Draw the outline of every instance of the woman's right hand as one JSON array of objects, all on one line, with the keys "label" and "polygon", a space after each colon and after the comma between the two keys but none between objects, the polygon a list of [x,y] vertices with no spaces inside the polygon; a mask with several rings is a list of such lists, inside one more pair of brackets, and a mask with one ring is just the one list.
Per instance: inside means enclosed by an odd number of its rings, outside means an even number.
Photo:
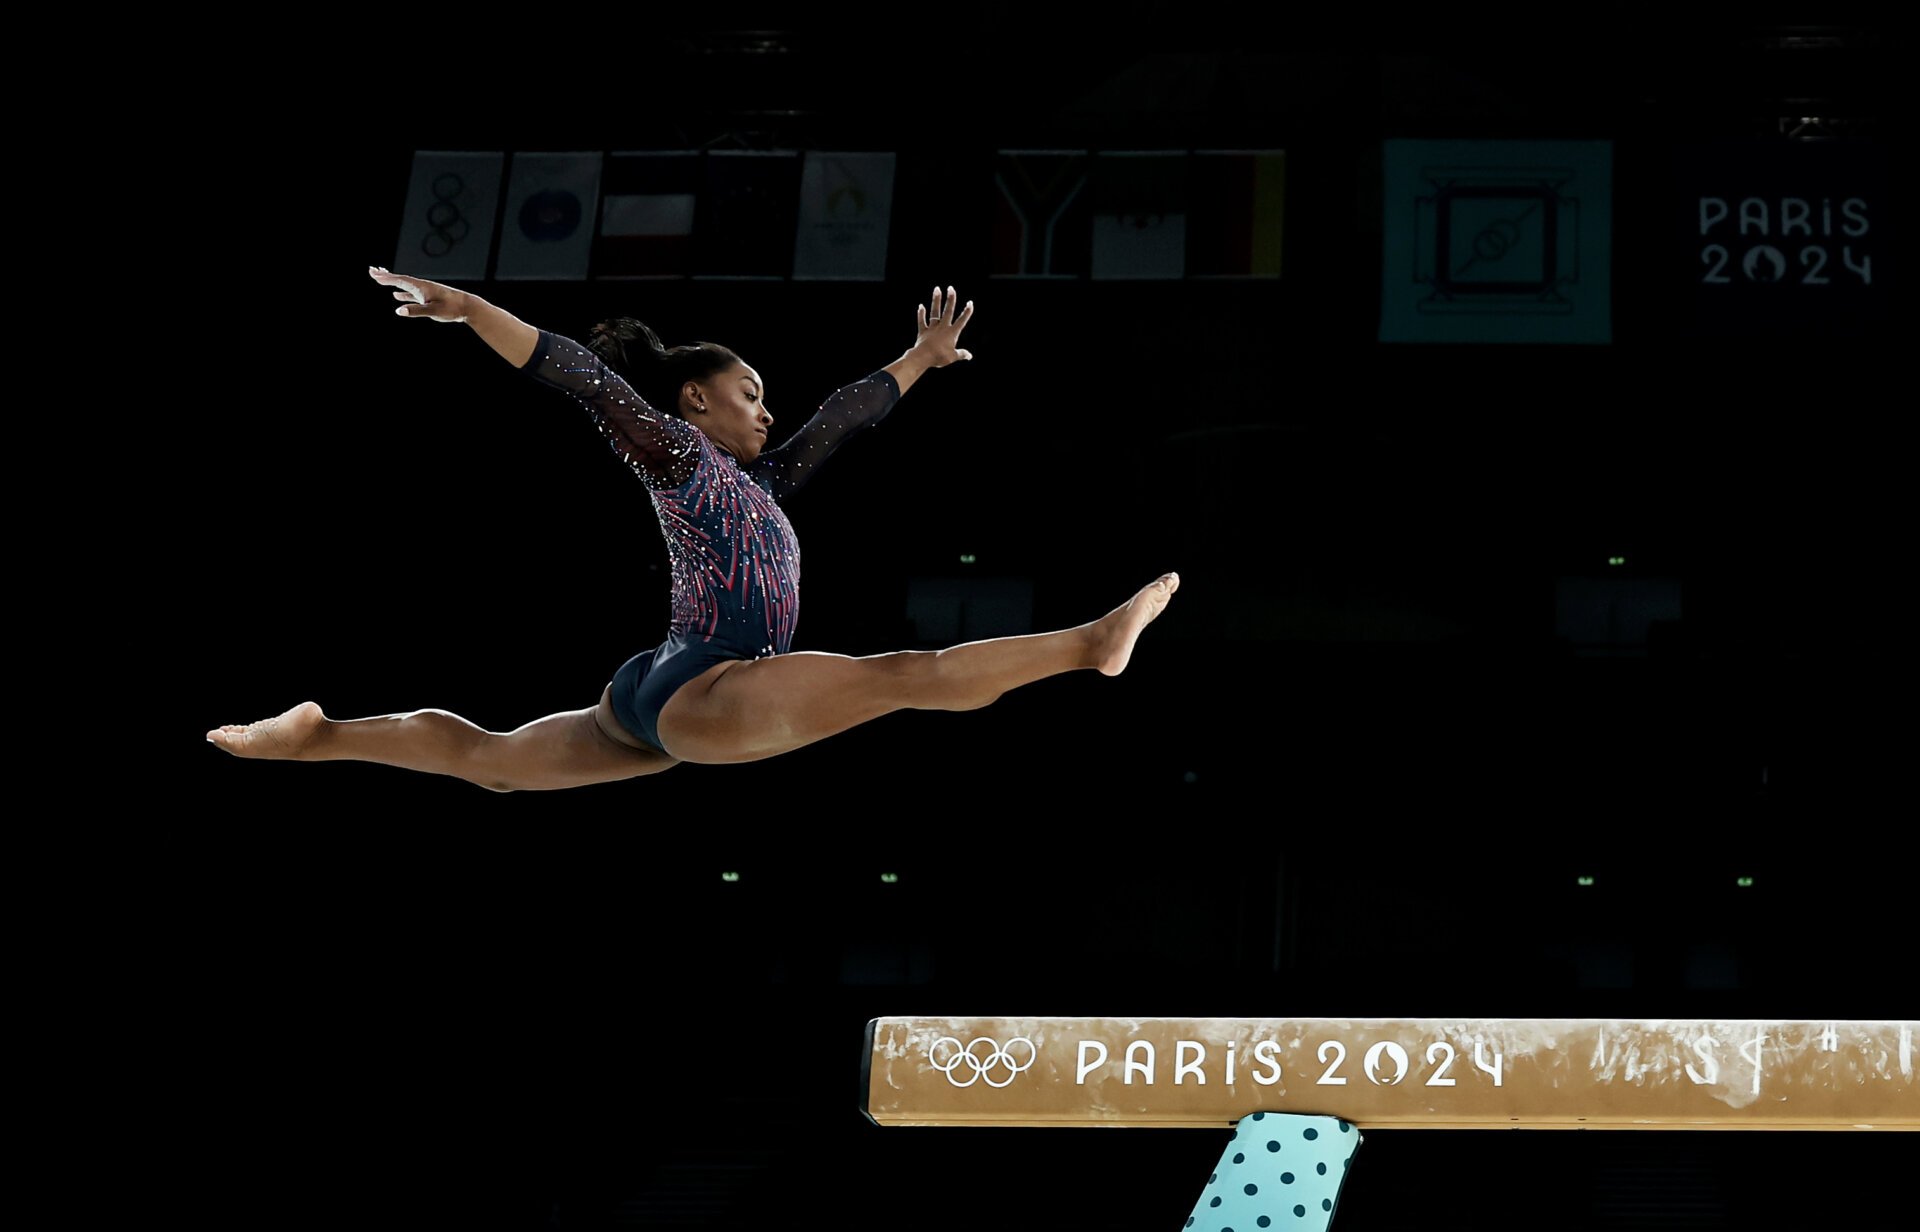
[{"label": "woman's right hand", "polygon": [[381,267],[369,267],[370,274],[376,282],[395,288],[394,297],[403,303],[396,309],[396,315],[429,319],[447,323],[460,323],[466,320],[471,298],[468,294],[443,284],[415,277],[394,274]]}]

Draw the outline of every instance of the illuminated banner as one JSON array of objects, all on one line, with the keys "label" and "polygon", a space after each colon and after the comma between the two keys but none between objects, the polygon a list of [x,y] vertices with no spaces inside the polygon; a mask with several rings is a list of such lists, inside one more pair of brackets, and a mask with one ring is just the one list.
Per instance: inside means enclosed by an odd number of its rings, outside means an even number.
[{"label": "illuminated banner", "polygon": [[579,280],[586,279],[598,204],[602,156],[598,153],[515,153],[511,168],[507,203],[495,279]]},{"label": "illuminated banner", "polygon": [[1091,277],[1095,279],[1182,279],[1187,263],[1187,159],[1184,152],[1103,151],[1093,160]]},{"label": "illuminated banner", "polygon": [[793,259],[793,277],[797,280],[884,280],[886,268],[896,157],[892,152],[860,153],[807,152],[799,191],[799,215]]},{"label": "illuminated banner", "polygon": [[701,155],[693,151],[615,152],[606,162],[598,241],[594,253],[594,277],[608,279],[684,278],[692,273],[694,224],[700,180]]},{"label": "illuminated banner", "polygon": [[1717,336],[1848,335],[1886,324],[1889,317],[1888,227],[1891,221],[1884,148],[1869,142],[1708,142],[1676,151],[1674,221],[1681,241],[1674,255],[1675,303],[1691,308],[1690,332]]},{"label": "illuminated banner", "polygon": [[1155,280],[1280,277],[1286,154],[1279,150],[1130,151],[1002,151],[996,165],[996,201],[991,271],[995,277]]},{"label": "illuminated banner", "polygon": [[999,151],[995,174],[997,194],[992,230],[991,277],[1078,279],[1087,275],[1090,243],[1090,208],[1087,188],[1089,156],[1086,151]]},{"label": "illuminated banner", "polygon": [[415,151],[399,243],[394,260],[395,267],[438,281],[482,280],[486,278],[504,162],[503,152],[484,153]]},{"label": "illuminated banner", "polygon": [[1383,255],[1380,339],[1385,342],[1606,343],[1611,342],[1611,142],[1498,142],[1390,140],[1384,143]]},{"label": "illuminated banner", "polygon": [[1332,1116],[1365,1128],[1655,1128],[1920,1130],[1915,1022],[1803,1021],[1413,1019],[1409,1020],[1288,1019],[881,1018],[869,1024],[865,1112],[880,1125],[1227,1126],[1259,1112]]}]

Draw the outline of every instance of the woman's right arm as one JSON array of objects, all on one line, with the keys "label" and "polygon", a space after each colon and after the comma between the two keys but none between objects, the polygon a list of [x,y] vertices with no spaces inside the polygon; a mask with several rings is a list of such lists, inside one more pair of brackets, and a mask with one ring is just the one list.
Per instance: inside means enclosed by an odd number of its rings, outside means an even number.
[{"label": "woman's right arm", "polygon": [[596,354],[574,340],[533,327],[477,296],[437,283],[369,267],[374,280],[396,288],[397,315],[468,324],[498,354],[538,382],[565,391],[583,405],[616,454],[651,487],[681,487],[698,464],[699,431],[680,418],[656,411]]},{"label": "woman's right arm", "polygon": [[522,369],[536,381],[568,393],[585,408],[616,454],[652,488],[677,488],[688,481],[698,464],[701,433],[683,419],[656,411],[596,354],[575,340],[543,330],[536,330],[534,347]]},{"label": "woman's right arm", "polygon": [[381,267],[368,267],[375,282],[394,288],[394,299],[401,301],[395,314],[412,318],[423,317],[445,323],[465,322],[493,349],[516,368],[526,368],[538,344],[540,331],[476,295],[428,280],[393,273]]},{"label": "woman's right arm", "polygon": [[538,345],[540,331],[503,310],[474,295],[462,293],[466,301],[465,322],[494,350],[516,368],[526,368]]}]

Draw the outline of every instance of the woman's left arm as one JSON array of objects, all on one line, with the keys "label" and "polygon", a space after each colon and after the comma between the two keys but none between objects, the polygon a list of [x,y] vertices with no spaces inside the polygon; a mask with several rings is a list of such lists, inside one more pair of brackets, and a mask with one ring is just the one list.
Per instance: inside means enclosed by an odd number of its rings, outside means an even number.
[{"label": "woman's left arm", "polygon": [[931,313],[926,305],[917,305],[918,330],[915,345],[899,359],[883,369],[894,376],[902,395],[926,370],[973,358],[971,352],[957,346],[958,337],[973,314],[973,303],[969,300],[956,317],[957,296],[950,285],[943,296],[940,287],[933,288]]},{"label": "woman's left arm", "polygon": [[971,352],[957,347],[957,338],[974,311],[970,301],[956,314],[957,298],[948,286],[944,298],[939,288],[934,289],[931,314],[927,305],[917,305],[918,330],[915,345],[894,362],[830,396],[807,423],[778,448],[765,452],[745,469],[767,482],[776,500],[783,500],[804,485],[814,471],[848,436],[883,419],[909,387],[927,370],[972,358]]}]

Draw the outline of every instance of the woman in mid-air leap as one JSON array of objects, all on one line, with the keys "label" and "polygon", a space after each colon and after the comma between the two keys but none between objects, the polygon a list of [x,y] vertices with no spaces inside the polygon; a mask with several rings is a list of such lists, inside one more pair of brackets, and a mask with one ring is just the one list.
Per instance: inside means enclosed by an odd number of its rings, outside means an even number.
[{"label": "woman in mid-air leap", "polygon": [[681,762],[748,762],[784,753],[901,709],[967,710],[987,705],[1009,689],[1078,668],[1119,675],[1144,627],[1164,609],[1180,580],[1166,573],[1097,621],[1057,632],[971,642],[940,651],[908,651],[863,657],[789,650],[798,612],[799,551],[793,528],[778,503],[797,490],[850,433],[879,421],[925,371],[972,357],[956,345],[974,306],[958,311],[951,286],[917,309],[917,341],[897,361],[834,393],[786,443],[765,449],[772,420],[760,375],[726,348],[707,342],[664,349],[650,329],[629,317],[600,324],[587,345],[530,326],[472,294],[373,266],[374,281],[395,288],[399,316],[467,325],[514,367],[577,398],[623,460],[648,486],[672,565],[672,614],[667,641],[621,666],[595,707],[557,713],[506,733],[491,733],[443,710],[423,710],[341,722],[307,701],[272,719],[210,730],[207,739],[235,756],[311,761],[353,759],[455,776],[496,791],[564,788],[652,774]]}]

